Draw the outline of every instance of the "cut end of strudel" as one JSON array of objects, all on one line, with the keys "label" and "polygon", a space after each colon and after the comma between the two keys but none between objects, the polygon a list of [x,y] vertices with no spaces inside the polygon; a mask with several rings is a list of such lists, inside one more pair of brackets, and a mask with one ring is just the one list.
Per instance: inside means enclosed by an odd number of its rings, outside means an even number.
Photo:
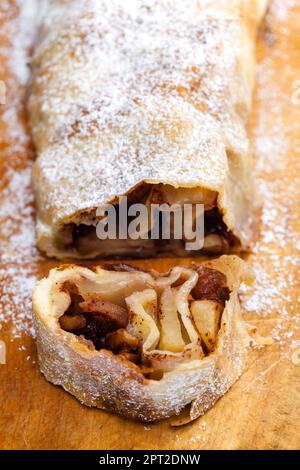
[{"label": "cut end of strudel", "polygon": [[37,225],[38,245],[47,255],[57,257],[90,258],[98,256],[142,256],[185,255],[184,240],[167,242],[160,240],[99,240],[96,235],[97,208],[109,202],[117,203],[117,196],[128,195],[130,205],[140,201],[150,206],[151,202],[205,204],[205,238],[202,253],[216,254],[228,253],[249,247],[253,238],[257,208],[252,172],[252,157],[246,130],[246,126],[251,107],[255,68],[255,40],[258,27],[267,6],[267,0],[192,0],[187,3],[180,0],[137,0],[133,1],[53,0],[47,13],[32,64],[32,81],[28,106],[33,136],[38,156],[34,166],[33,177],[37,203]]},{"label": "cut end of strudel", "polygon": [[40,367],[47,380],[62,387],[86,405],[112,411],[122,416],[148,422],[179,415],[174,424],[183,424],[201,416],[226,392],[242,373],[249,344],[249,336],[241,318],[238,290],[240,282],[251,282],[251,276],[242,260],[234,256],[223,256],[218,259],[184,268],[178,266],[163,274],[153,271],[144,271],[125,264],[118,264],[90,269],[73,265],[68,265],[51,271],[48,277],[40,281],[34,292],[33,302],[39,361]]}]

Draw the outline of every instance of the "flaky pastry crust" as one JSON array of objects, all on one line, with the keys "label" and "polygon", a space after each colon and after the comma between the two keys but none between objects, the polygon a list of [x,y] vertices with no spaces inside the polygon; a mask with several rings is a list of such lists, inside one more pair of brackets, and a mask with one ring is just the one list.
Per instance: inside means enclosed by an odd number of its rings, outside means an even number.
[{"label": "flaky pastry crust", "polygon": [[[183,268],[175,268],[166,275],[154,276],[150,273],[138,271],[124,272],[107,271],[100,267],[93,269],[71,265],[50,271],[49,276],[41,281],[36,288],[33,297],[33,304],[39,362],[41,371],[50,382],[61,386],[85,405],[111,411],[125,417],[147,422],[155,421],[185,412],[185,417],[176,421],[175,424],[183,424],[202,415],[226,392],[242,373],[244,366],[250,338],[241,317],[238,290],[240,282],[251,282],[251,276],[242,260],[234,256],[222,256],[221,258],[203,263],[205,267],[219,271],[225,274],[230,295],[225,304],[214,351],[204,357],[199,352],[198,356],[177,363],[155,379],[147,378],[139,367],[124,358],[104,349],[96,350],[90,342],[62,329],[59,320],[66,310],[70,302],[63,286],[67,283],[74,282],[84,297],[89,298],[97,292],[106,300],[122,303],[125,295],[127,299],[136,291],[141,292],[145,289],[157,289]],[[153,351],[161,356],[163,351]],[[193,270],[185,268],[187,273]],[[150,333],[145,340],[149,340]]]},{"label": "flaky pastry crust", "polygon": [[[33,177],[37,203],[37,238],[39,248],[49,256],[80,258],[114,255],[117,245],[101,245],[88,253],[78,250],[73,229],[82,225],[89,227],[96,225],[96,209],[124,194],[131,195],[150,185],[168,184],[174,187],[208,190],[216,194],[216,206],[226,226],[245,250],[251,244],[258,206],[253,182],[252,157],[246,130],[246,124],[251,108],[255,69],[255,42],[257,30],[267,6],[267,0],[191,0],[188,6],[182,0],[137,0],[129,3],[119,0],[54,0],[44,22],[32,64],[32,76],[28,106],[33,136],[38,155],[33,172]],[[118,254],[123,257],[138,253],[143,247],[128,243],[118,248]],[[145,256],[161,255],[156,249],[148,245]]]}]

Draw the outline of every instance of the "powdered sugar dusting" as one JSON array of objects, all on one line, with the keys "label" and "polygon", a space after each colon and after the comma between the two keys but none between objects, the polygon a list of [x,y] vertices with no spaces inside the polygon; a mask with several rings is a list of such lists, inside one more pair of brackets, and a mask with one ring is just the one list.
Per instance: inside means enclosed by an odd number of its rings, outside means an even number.
[{"label": "powdered sugar dusting", "polygon": [[38,1],[34,0],[20,0],[13,3],[5,0],[0,5],[1,39],[0,55],[4,72],[6,91],[6,104],[0,106],[0,127],[5,131],[1,133],[1,156],[3,173],[0,184],[1,189],[0,202],[0,238],[1,242],[0,259],[0,332],[8,323],[12,339],[33,333],[31,318],[31,298],[33,286],[37,281],[35,264],[38,258],[38,254],[35,244],[33,197],[31,186],[31,160],[32,152],[28,130],[25,124],[24,106],[25,100],[25,87],[29,75],[28,62],[36,24]]},{"label": "powdered sugar dusting", "polygon": [[33,195],[31,189],[31,168],[30,165],[18,171],[10,169],[6,172],[7,183],[4,188],[2,194],[2,203],[0,209],[0,218],[1,222],[0,230],[1,244],[0,263],[5,264],[26,262],[28,263],[36,259],[37,251],[35,247],[34,219],[33,204]]},{"label": "powdered sugar dusting", "polygon": [[12,338],[22,338],[26,334],[35,334],[32,325],[32,308],[31,299],[33,288],[37,281],[36,275],[32,272],[32,268],[26,265],[20,266],[5,265],[0,271],[1,280],[0,317],[0,330],[1,328],[1,323],[12,322],[11,330]]},{"label": "powdered sugar dusting", "polygon": [[[19,12],[16,20],[5,23],[6,31],[6,36],[11,40],[9,59],[9,63],[12,73],[19,84],[26,85],[29,77],[29,69],[28,67],[29,57],[28,53],[32,47],[33,43],[33,39],[39,19],[39,12],[44,1],[45,0],[17,0],[14,3]],[[11,3],[6,0],[2,0],[1,7],[6,11],[10,11],[12,8]]]},{"label": "powdered sugar dusting", "polygon": [[299,0],[274,0],[271,2],[270,11],[270,17],[275,18],[283,23],[286,23],[289,19],[291,12],[291,11],[295,6],[299,5]]},{"label": "powdered sugar dusting", "polygon": [[284,26],[291,17],[296,1],[283,2],[275,0],[271,5],[267,20],[268,30],[265,38],[267,50],[264,60],[258,65],[258,112],[257,124],[254,130],[254,147],[257,164],[257,170],[263,202],[261,234],[260,239],[256,246],[252,262],[256,276],[255,286],[244,297],[244,307],[248,313],[248,317],[267,335],[271,334],[279,345],[282,352],[282,357],[290,357],[300,334],[300,307],[299,284],[300,249],[299,236],[300,172],[300,105],[292,103],[293,82],[300,74],[300,65],[296,71],[296,62],[291,65],[289,55],[283,52],[279,54],[276,45],[280,40],[283,46],[292,40],[292,32]]},{"label": "powdered sugar dusting", "polygon": [[[238,7],[233,7],[228,15],[227,1],[219,1],[219,10],[192,0],[187,8],[185,2],[170,0],[163,1],[133,0],[129,2],[93,0],[74,0],[67,5],[55,0],[48,15],[40,43],[35,54],[32,92],[29,102],[33,133],[39,155],[37,165],[39,205],[41,216],[46,212],[51,219],[45,232],[55,232],[57,226],[72,219],[78,211],[94,208],[128,191],[143,180],[171,182],[175,185],[202,185],[222,189],[226,176],[227,162],[225,149],[236,154],[246,156],[239,161],[246,162],[248,143],[244,125],[250,108],[251,74],[243,73],[244,67],[237,68],[242,56],[240,47],[242,38],[249,45],[241,27]],[[63,183],[68,177],[68,192]]]}]

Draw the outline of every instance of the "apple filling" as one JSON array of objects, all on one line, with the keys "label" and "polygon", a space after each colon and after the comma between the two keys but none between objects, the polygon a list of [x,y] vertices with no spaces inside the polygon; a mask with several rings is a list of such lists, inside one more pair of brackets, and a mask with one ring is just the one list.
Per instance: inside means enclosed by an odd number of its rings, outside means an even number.
[{"label": "apple filling", "polygon": [[[79,217],[77,222],[65,226],[62,234],[64,243],[68,240],[67,248],[72,247],[81,257],[110,256],[120,257],[124,256],[141,257],[164,256],[185,256],[189,253],[199,255],[199,253],[215,255],[229,253],[238,248],[239,243],[236,237],[227,229],[217,205],[217,192],[202,188],[175,188],[170,185],[159,184],[155,185],[145,185],[128,196],[128,207],[136,203],[144,203],[150,212],[151,204],[159,205],[166,204],[170,207],[175,204],[183,207],[184,204],[191,204],[193,208],[191,224],[195,229],[195,218],[194,209],[196,204],[204,204],[204,243],[202,249],[188,252],[185,248],[186,239],[184,235],[184,227],[182,239],[175,239],[174,234],[173,220],[171,215],[170,238],[166,240],[160,233],[158,239],[151,238],[150,231],[148,239],[108,239],[102,240],[98,238],[95,227],[98,221],[96,216]],[[118,205],[115,206],[118,215]]]},{"label": "apple filling", "polygon": [[[160,378],[159,374],[172,370],[184,362],[203,358],[215,350],[223,311],[230,294],[226,277],[222,272],[199,265],[190,268],[176,267],[166,274],[160,274],[155,271],[144,271],[125,264],[108,266],[110,270],[104,271],[108,281],[101,278],[104,284],[97,285],[85,280],[65,280],[60,289],[69,297],[68,308],[59,319],[60,328],[73,334],[90,349],[108,350],[139,368],[145,376],[152,378]],[[109,277],[114,280],[113,287]]]}]

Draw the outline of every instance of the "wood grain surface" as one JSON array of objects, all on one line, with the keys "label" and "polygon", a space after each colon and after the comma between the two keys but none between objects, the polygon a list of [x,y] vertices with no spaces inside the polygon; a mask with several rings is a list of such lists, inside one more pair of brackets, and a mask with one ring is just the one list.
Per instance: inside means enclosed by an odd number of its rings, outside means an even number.
[{"label": "wood grain surface", "polygon": [[[60,388],[47,383],[38,369],[34,339],[26,332],[30,326],[30,306],[23,296],[23,282],[29,289],[35,278],[46,275],[50,267],[59,263],[41,257],[36,251],[31,233],[34,219],[34,212],[30,187],[21,189],[34,156],[26,128],[24,84],[19,85],[11,66],[13,48],[18,47],[8,35],[5,24],[13,22],[19,13],[14,1],[10,0],[6,11],[0,5],[0,80],[5,82],[7,89],[6,105],[0,105],[0,297],[0,340],[5,341],[7,348],[6,365],[0,365],[0,449],[294,449],[300,447],[300,366],[295,359],[300,355],[299,328],[299,256],[300,160],[300,95],[297,91],[297,82],[300,78],[300,2],[275,2],[261,31],[258,40],[258,76],[253,113],[249,131],[252,137],[257,169],[257,180],[264,204],[260,239],[248,261],[254,268],[258,279],[253,291],[243,293],[246,320],[256,325],[262,335],[274,336],[273,344],[253,350],[250,355],[247,369],[240,380],[232,388],[204,417],[189,425],[172,429],[167,421],[147,426],[119,418],[111,414],[83,406]],[[150,265],[163,270],[175,264],[176,260],[157,260],[136,263],[142,265]],[[11,132],[17,125],[20,133]],[[11,185],[14,177],[14,193]]]}]

